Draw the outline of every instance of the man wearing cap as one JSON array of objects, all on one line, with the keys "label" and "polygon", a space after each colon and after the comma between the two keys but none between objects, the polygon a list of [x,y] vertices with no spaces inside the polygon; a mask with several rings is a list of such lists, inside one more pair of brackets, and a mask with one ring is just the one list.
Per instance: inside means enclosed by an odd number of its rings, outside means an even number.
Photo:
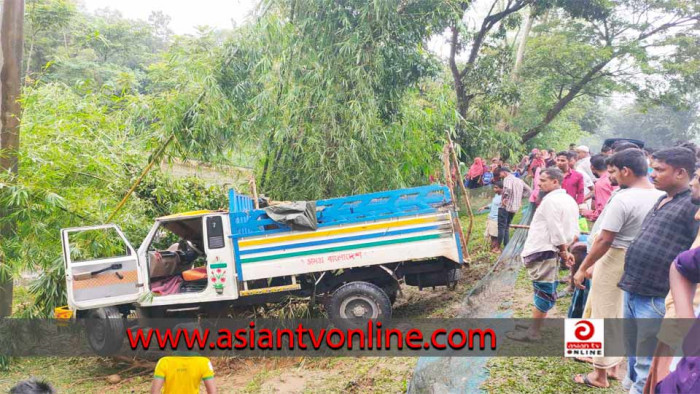
[{"label": "man wearing cap", "polygon": [[591,166],[590,159],[591,157],[589,147],[582,145],[575,148],[578,158],[576,165],[574,169],[579,172],[586,174],[590,179],[594,181],[597,179],[592,171]]}]

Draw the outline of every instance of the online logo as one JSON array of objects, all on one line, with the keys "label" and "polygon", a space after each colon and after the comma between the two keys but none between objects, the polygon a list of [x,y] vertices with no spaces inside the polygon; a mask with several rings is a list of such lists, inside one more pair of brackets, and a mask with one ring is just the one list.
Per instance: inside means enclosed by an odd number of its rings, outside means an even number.
[{"label": "online logo", "polygon": [[604,353],[604,319],[565,319],[565,357],[602,357]]}]

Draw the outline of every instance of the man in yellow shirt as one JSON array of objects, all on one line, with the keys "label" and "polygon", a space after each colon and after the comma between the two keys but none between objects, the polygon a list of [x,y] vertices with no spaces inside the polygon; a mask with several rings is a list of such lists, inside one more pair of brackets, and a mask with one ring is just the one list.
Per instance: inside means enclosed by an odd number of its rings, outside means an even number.
[{"label": "man in yellow shirt", "polygon": [[157,394],[161,393],[170,394],[198,394],[199,390],[200,382],[203,381],[208,394],[216,394],[216,387],[214,381],[214,372],[210,361],[207,357],[196,356],[167,356],[160,359],[155,369],[154,378],[151,389],[151,394]]},{"label": "man in yellow shirt", "polygon": [[[151,389],[151,394],[198,394],[200,384],[203,380],[207,394],[216,394],[216,386],[214,380],[214,373],[212,365],[208,358],[200,356],[193,352],[175,352],[175,356],[167,356],[160,359],[157,364],[154,373],[154,378]],[[200,329],[197,325],[187,324],[177,325],[174,330],[188,330],[192,335],[194,331]],[[177,350],[182,349],[184,341],[180,341],[180,345]]]}]

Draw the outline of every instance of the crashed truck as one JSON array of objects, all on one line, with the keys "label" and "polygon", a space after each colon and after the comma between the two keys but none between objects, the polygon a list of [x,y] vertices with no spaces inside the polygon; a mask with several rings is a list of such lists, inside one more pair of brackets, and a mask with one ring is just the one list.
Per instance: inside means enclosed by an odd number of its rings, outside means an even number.
[{"label": "crashed truck", "polygon": [[[342,324],[344,319],[390,318],[401,282],[418,288],[455,285],[463,263],[462,242],[455,207],[447,187],[439,185],[412,188],[307,202],[297,214],[270,207],[255,210],[253,198],[229,190],[229,211],[199,211],[176,214],[158,218],[137,250],[133,248],[120,228],[114,224],[61,229],[68,306],[56,309],[56,318],[85,319],[89,345],[99,354],[110,354],[118,351],[129,323],[147,327],[141,320],[152,318],[192,316],[224,316],[236,307],[281,302],[290,296],[307,297],[321,300],[331,321]],[[112,246],[109,252],[92,253],[96,242]]]}]

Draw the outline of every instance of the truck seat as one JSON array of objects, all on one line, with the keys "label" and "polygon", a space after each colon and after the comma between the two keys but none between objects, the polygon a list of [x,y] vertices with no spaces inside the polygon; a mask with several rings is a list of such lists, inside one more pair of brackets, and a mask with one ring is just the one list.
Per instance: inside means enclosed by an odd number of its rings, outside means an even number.
[{"label": "truck seat", "polygon": [[198,267],[182,272],[182,276],[185,281],[189,282],[203,280],[207,279],[206,267]]}]

